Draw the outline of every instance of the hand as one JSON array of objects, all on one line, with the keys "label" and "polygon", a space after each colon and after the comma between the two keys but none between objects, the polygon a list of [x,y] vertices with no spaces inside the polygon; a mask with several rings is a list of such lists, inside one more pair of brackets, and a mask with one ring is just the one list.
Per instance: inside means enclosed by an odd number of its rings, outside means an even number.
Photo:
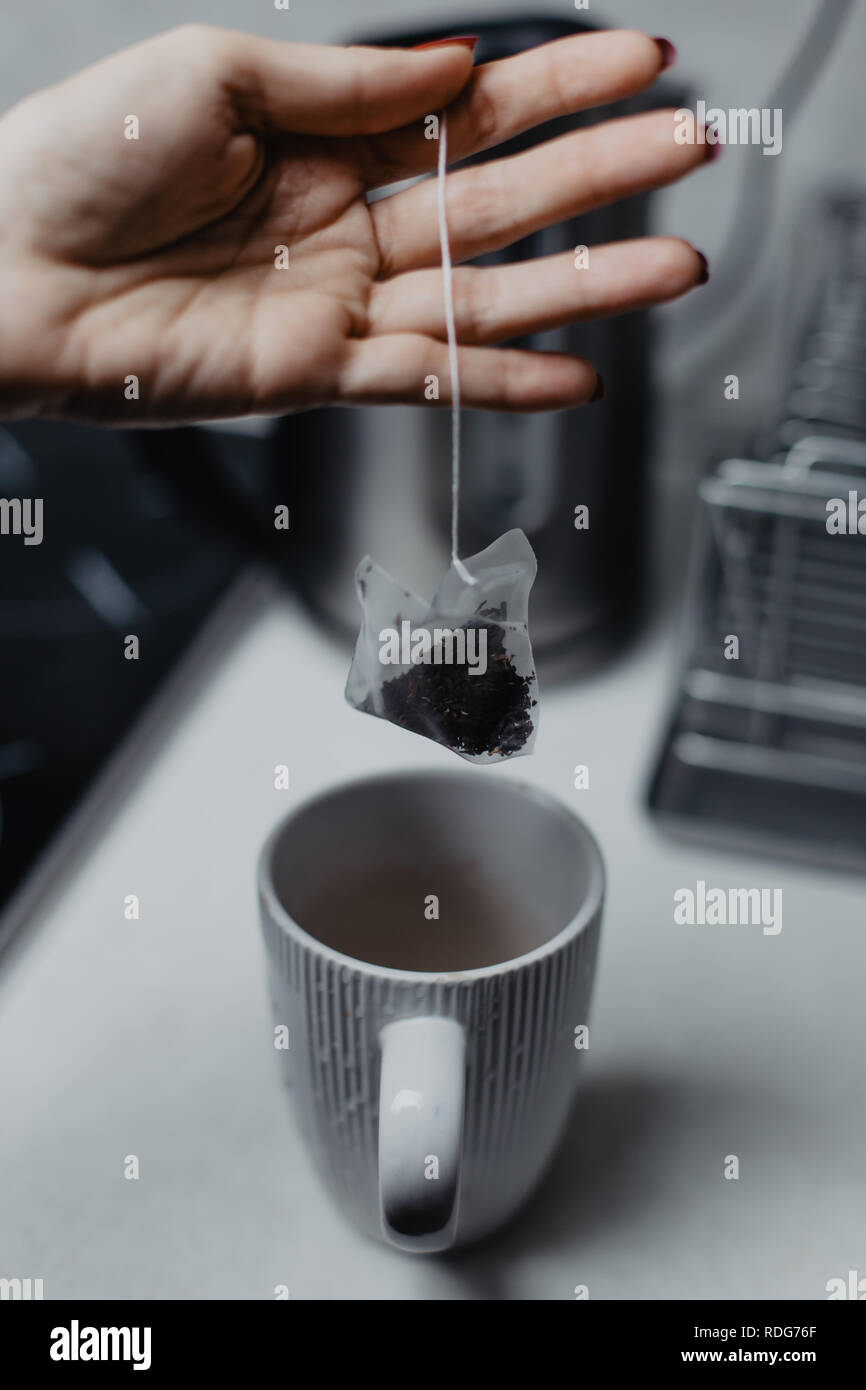
[{"label": "hand", "polygon": [[[329,403],[424,403],[425,376],[438,376],[442,405],[450,395],[434,179],[368,204],[366,191],[436,168],[437,141],[424,138],[425,117],[448,107],[449,162],[490,147],[545,120],[635,94],[653,82],[665,61],[655,40],[629,30],[570,37],[474,70],[470,48],[458,42],[418,50],[331,47],[277,42],[209,27],[187,26],[142,43],[18,104],[0,122],[0,414],[60,416],[125,425],[291,411]],[[569,407],[592,399],[599,381],[592,365],[576,357],[491,347],[514,336],[668,300],[702,282],[705,264],[693,247],[675,238],[649,238],[591,249],[590,270],[575,271],[572,253],[498,267],[456,269],[454,287],[463,400],[468,406],[522,411]],[[670,110],[613,121],[447,176],[447,211],[454,263],[470,259],[590,208],[675,181],[703,162],[712,147],[676,144]],[[289,269],[276,269],[280,245],[289,248]],[[129,376],[138,378],[139,399],[126,399]],[[125,138],[131,115],[137,118],[139,139]]]}]

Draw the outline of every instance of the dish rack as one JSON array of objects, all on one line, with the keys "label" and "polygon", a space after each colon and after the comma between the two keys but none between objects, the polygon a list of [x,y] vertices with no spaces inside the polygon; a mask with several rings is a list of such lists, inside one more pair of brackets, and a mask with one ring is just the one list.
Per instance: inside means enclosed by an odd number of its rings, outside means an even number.
[{"label": "dish rack", "polygon": [[805,277],[817,285],[810,304],[801,287],[793,287],[790,297],[805,320],[804,331],[792,330],[799,345],[783,398],[782,416],[777,433],[777,450],[782,453],[803,438],[817,435],[858,440],[866,439],[866,194],[846,194],[830,199],[809,222],[801,240],[799,265],[816,265],[816,275]]},{"label": "dish rack", "polygon": [[[834,208],[834,257],[793,372],[768,459],[729,459],[700,484],[698,542],[694,559],[677,705],[652,783],[648,802],[657,816],[670,827],[691,837],[853,870],[866,871],[866,199],[848,199]],[[844,520],[844,533],[835,531],[837,511]]]}]

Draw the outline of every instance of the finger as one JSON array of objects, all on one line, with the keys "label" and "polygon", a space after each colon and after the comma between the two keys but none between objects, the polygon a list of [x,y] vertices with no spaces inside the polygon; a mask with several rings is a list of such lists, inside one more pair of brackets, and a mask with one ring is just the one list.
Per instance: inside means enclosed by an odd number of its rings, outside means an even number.
[{"label": "finger", "polygon": [[[593,365],[581,358],[563,354],[480,347],[459,347],[458,352],[461,400],[466,407],[523,412],[571,408],[601,397],[600,379]],[[416,334],[399,334],[350,341],[339,382],[339,397],[342,403],[444,405],[450,404],[450,381],[447,344]],[[439,394],[427,399],[434,388]]]},{"label": "finger", "polygon": [[[611,121],[549,141],[521,154],[450,173],[446,182],[446,204],[452,259],[457,262],[502,248],[538,230],[616,200],[674,182],[712,157],[715,146],[676,143],[673,110],[667,110]],[[382,277],[438,263],[440,258],[435,181],[431,179],[369,205],[382,257]]]},{"label": "finger", "polygon": [[426,49],[397,49],[288,43],[225,30],[206,30],[221,56],[227,86],[242,117],[255,129],[336,136],[376,133],[417,120],[451,102],[468,80],[472,67],[472,48],[461,41]]},{"label": "finger", "polygon": [[[619,30],[567,37],[474,69],[466,85],[448,109],[449,156],[455,161],[489,148],[549,120],[626,98],[647,89],[669,62],[669,49],[639,31]],[[437,142],[426,138],[423,126],[416,124],[379,136],[368,143],[369,154],[366,172],[368,187],[376,187],[432,169],[436,164]]]},{"label": "finger", "polygon": [[[573,252],[495,267],[459,267],[454,271],[453,286],[456,331],[460,342],[467,345],[490,344],[583,321],[643,308],[677,298],[706,279],[705,259],[688,242],[674,238],[656,237],[604,245],[590,250],[587,267],[577,269]],[[369,308],[369,334],[420,333],[444,340],[446,332],[441,269],[410,272],[375,285]]]}]

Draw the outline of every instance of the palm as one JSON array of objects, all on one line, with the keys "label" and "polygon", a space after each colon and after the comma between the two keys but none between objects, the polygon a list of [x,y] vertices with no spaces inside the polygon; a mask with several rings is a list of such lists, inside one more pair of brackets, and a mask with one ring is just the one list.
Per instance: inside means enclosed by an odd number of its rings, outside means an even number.
[{"label": "palm", "polygon": [[[113,159],[99,166],[97,181],[87,184],[66,150],[50,155],[51,202],[43,206],[37,189],[26,204],[28,254],[19,271],[20,303],[28,305],[29,335],[42,346],[65,340],[70,375],[92,383],[82,404],[91,413],[94,390],[105,391],[104,411],[123,419],[136,409],[120,387],[130,374],[138,377],[141,406],[166,418],[188,416],[191,391],[199,411],[216,416],[317,404],[331,395],[349,336],[363,333],[364,309],[379,268],[375,237],[359,172],[333,142],[317,137],[287,137],[271,144],[267,169],[262,170],[261,145],[251,137],[227,137],[189,93],[190,116],[178,137],[114,141]],[[170,110],[178,110],[170,92],[164,98]],[[66,214],[58,224],[58,199]]]},{"label": "palm", "polygon": [[[16,347],[19,375],[34,379],[52,363],[40,410],[125,423],[293,410],[331,401],[408,400],[422,404],[427,373],[441,376],[443,401],[449,392],[434,193],[428,182],[367,206],[367,189],[429,169],[437,146],[423,139],[423,114],[447,103],[458,157],[550,115],[550,94],[511,98],[498,130],[479,132],[478,112],[491,110],[509,63],[470,71],[459,53],[440,49],[417,91],[382,93],[373,112],[277,112],[260,73],[251,94],[219,72],[228,51],[215,39],[204,63],[181,32],[141,46],[17,107],[0,124],[0,177],[22,192],[1,230],[14,250],[7,332]],[[518,353],[489,346],[521,333],[672,296],[696,283],[700,267],[687,244],[659,237],[622,249],[598,248],[594,279],[579,283],[569,256],[495,269],[460,268],[455,285],[464,387],[470,404],[529,409],[575,403],[590,396],[596,380],[592,365],[560,355]],[[465,260],[606,198],[680,177],[704,155],[675,145],[654,115],[608,125],[608,172],[580,182],[580,146],[597,132],[565,137],[557,160],[540,151],[449,177],[449,218],[456,261]],[[599,35],[595,43],[621,44],[622,68],[599,95],[607,99],[647,84],[658,61],[642,36]],[[118,125],[130,110],[139,112],[139,139],[123,139]],[[643,160],[616,159],[639,127]],[[579,176],[563,180],[562,158],[573,158]],[[389,70],[418,56],[386,54]],[[549,46],[577,53],[589,38]],[[280,60],[294,45],[263,45]],[[139,381],[138,400],[123,389],[132,375]],[[510,63],[542,62],[540,49]],[[304,56],[347,52],[310,48]]]},{"label": "palm", "polygon": [[[129,273],[112,266],[104,278],[121,328],[109,346],[117,373],[129,362],[139,363],[142,380],[162,382],[161,410],[187,414],[190,377],[182,370],[175,387],[165,373],[165,362],[191,366],[201,410],[218,415],[303,408],[323,403],[335,396],[349,341],[365,336],[367,307],[380,265],[375,235],[358,170],[323,139],[298,137],[284,142],[259,183],[240,200],[230,188],[224,194],[229,209],[202,229],[140,259]],[[97,299],[81,317],[82,341],[92,351],[101,337],[102,307]]]}]

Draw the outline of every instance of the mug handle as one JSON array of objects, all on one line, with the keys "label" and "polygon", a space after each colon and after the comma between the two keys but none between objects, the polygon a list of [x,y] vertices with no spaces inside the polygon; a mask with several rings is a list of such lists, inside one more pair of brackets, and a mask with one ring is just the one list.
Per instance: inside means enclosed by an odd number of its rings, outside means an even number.
[{"label": "mug handle", "polygon": [[389,1241],[402,1250],[431,1252],[448,1249],[455,1237],[459,1200],[465,1081],[465,1036],[463,1026],[455,1020],[437,1017],[413,1017],[386,1024],[380,1032],[381,1056],[378,1135],[380,1212],[384,1233]]}]

